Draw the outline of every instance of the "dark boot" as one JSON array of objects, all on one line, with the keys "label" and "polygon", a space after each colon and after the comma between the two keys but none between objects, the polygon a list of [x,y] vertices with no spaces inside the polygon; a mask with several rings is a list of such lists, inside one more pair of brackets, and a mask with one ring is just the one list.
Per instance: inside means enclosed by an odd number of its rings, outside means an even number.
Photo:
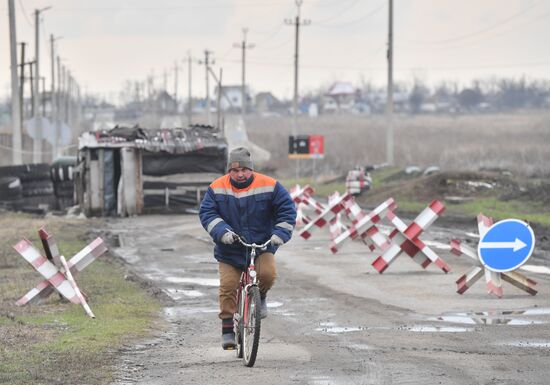
[{"label": "dark boot", "polygon": [[235,334],[233,328],[233,319],[222,319],[222,348],[225,350],[232,350],[236,348],[236,343]]},{"label": "dark boot", "polygon": [[232,331],[231,333],[226,333],[222,334],[222,348],[225,350],[234,350],[236,346],[235,335]]}]

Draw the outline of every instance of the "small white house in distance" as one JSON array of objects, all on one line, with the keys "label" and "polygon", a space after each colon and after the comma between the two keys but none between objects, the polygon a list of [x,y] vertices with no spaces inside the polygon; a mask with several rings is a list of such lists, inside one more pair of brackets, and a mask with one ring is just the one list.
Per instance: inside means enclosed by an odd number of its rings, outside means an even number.
[{"label": "small white house in distance", "polygon": [[[220,107],[222,111],[235,110],[240,110],[243,104],[242,101],[242,89],[241,85],[230,85],[226,86],[221,86]],[[247,99],[247,101],[250,100],[248,87],[245,87],[245,91]],[[216,87],[215,92],[217,98],[220,92],[219,87]]]},{"label": "small white house in distance", "polygon": [[345,111],[350,111],[355,103],[355,97],[356,91],[352,84],[348,82],[335,82],[324,95],[323,111],[327,113]]}]

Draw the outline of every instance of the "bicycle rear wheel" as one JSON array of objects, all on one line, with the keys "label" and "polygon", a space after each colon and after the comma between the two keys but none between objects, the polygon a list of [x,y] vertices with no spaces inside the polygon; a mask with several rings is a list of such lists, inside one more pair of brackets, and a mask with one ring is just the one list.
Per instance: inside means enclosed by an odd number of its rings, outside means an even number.
[{"label": "bicycle rear wheel", "polygon": [[238,313],[238,319],[234,317],[234,329],[236,337],[237,348],[236,350],[237,358],[243,358],[243,323],[242,314]]},{"label": "bicycle rear wheel", "polygon": [[242,336],[243,346],[243,356],[244,364],[249,367],[253,366],[255,362],[259,344],[261,324],[261,305],[260,292],[258,286],[251,286],[249,290],[245,305],[247,308],[246,314],[247,314],[246,318],[242,320],[243,324],[243,332]]}]

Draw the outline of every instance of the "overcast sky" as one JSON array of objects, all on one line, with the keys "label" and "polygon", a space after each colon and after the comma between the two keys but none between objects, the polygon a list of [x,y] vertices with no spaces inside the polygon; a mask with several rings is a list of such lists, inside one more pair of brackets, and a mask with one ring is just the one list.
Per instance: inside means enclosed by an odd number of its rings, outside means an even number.
[{"label": "overcast sky", "polygon": [[[283,21],[296,16],[295,0],[23,0],[15,0],[17,11],[17,39],[31,43],[28,53],[34,55],[34,9],[50,5],[52,9],[43,13],[43,27],[41,31],[42,73],[49,78],[50,68],[48,39],[51,33],[62,38],[58,43],[58,52],[85,90],[111,97],[116,96],[126,80],[144,80],[153,73],[158,87],[164,85],[164,71],[168,71],[169,92],[174,90],[174,67],[177,62],[182,68],[179,73],[179,95],[187,95],[187,51],[196,59],[203,58],[205,48],[213,51],[215,72],[223,67],[223,84],[241,84],[240,49],[233,48],[233,43],[242,41],[242,27],[249,28],[248,41],[256,46],[247,52],[247,82],[254,92],[271,91],[280,97],[291,97],[293,88],[294,29]],[[395,81],[411,82],[414,77],[432,85],[442,80],[449,80],[467,84],[475,78],[486,78],[492,75],[550,79],[550,53],[546,41],[550,33],[550,0],[394,0]],[[385,86],[386,78],[385,48],[387,39],[388,0],[303,0],[302,17],[311,20],[311,24],[300,29],[300,91],[304,92],[341,80],[358,83],[361,79]],[[9,95],[9,36],[7,0],[3,0],[0,6],[2,17],[0,24],[0,96]],[[204,66],[195,63],[193,67],[193,93],[199,97],[205,94]]]}]

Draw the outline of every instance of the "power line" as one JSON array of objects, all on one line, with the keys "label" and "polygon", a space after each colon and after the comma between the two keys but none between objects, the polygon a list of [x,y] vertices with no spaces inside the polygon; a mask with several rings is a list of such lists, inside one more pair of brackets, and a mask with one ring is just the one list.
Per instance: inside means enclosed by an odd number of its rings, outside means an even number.
[{"label": "power line", "polygon": [[335,19],[338,18],[343,14],[354,7],[360,0],[353,0],[349,5],[339,12],[327,18],[316,21],[316,25],[318,23],[324,23]]},{"label": "power line", "polygon": [[32,23],[28,15],[27,14],[26,10],[23,4],[22,0],[18,0],[18,3],[20,7],[25,18],[25,19],[29,25],[29,26],[34,27],[34,23]]},{"label": "power line", "polygon": [[522,22],[511,29],[505,30],[500,32],[487,35],[479,37],[472,41],[464,41],[458,44],[450,44],[445,46],[424,45],[419,44],[408,41],[401,41],[401,43],[411,47],[415,46],[415,49],[443,50],[454,49],[468,47],[475,45],[482,44],[487,40],[493,39],[509,34],[514,31],[527,25],[531,26],[535,23],[541,20],[545,20],[550,14],[550,10]]},{"label": "power line", "polygon": [[316,23],[315,25],[317,25],[321,27],[336,28],[352,26],[361,22],[362,22],[375,15],[383,9],[385,8],[386,4],[385,2],[382,3],[378,5],[378,6],[359,18],[344,23],[334,24],[320,24]]},{"label": "power line", "polygon": [[235,3],[231,2],[223,3],[213,3],[207,4],[201,3],[180,5],[176,6],[156,7],[60,7],[56,8],[56,12],[100,12],[123,11],[133,11],[137,12],[148,11],[162,11],[185,10],[192,8],[208,8],[231,7],[239,6],[240,7],[271,7],[285,5],[281,2],[272,2],[262,1],[264,2],[248,3]]},{"label": "power line", "polygon": [[[490,69],[498,69],[530,67],[543,67],[550,66],[550,62],[528,62],[526,63],[494,64],[466,66],[434,67],[416,66],[409,66],[403,67],[397,66],[394,68],[402,71],[419,69],[423,68],[427,70],[441,71],[454,70]],[[381,71],[386,71],[385,67],[346,66],[309,64],[300,64],[300,67],[304,68],[322,70],[358,70]],[[249,60],[246,62],[261,66],[276,67],[288,67],[294,64],[289,62],[260,61],[254,60]],[[239,60],[229,60],[218,60],[221,62],[234,64],[241,63]]]},{"label": "power line", "polygon": [[472,38],[484,34],[493,30],[523,15],[541,4],[542,1],[538,1],[530,6],[496,23],[489,26],[476,31],[470,33],[449,38],[445,39],[428,41],[418,41],[410,40],[409,43],[422,44],[432,44],[436,45],[441,44],[445,44]]},{"label": "power line", "polygon": [[286,46],[293,41],[293,37],[289,37],[287,40],[279,44],[273,46],[269,46],[265,47],[265,46],[259,48],[264,50],[275,51],[281,48]]}]

